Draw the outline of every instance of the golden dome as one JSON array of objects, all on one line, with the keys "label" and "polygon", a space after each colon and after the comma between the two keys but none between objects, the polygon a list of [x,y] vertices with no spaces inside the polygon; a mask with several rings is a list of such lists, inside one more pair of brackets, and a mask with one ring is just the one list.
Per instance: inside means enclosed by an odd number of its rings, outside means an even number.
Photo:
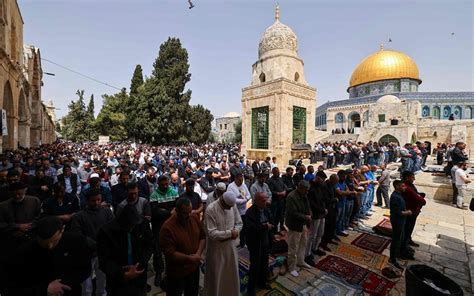
[{"label": "golden dome", "polygon": [[417,80],[420,84],[419,72],[418,68],[414,60],[407,55],[401,52],[392,50],[384,50],[382,45],[381,48],[378,52],[372,54],[364,59],[356,68],[351,76],[349,88],[363,84],[382,80],[407,78]]}]

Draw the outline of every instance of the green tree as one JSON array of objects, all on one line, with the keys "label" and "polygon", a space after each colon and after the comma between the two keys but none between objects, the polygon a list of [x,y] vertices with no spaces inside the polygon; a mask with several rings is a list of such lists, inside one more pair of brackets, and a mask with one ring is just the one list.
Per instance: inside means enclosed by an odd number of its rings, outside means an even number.
[{"label": "green tree", "polygon": [[63,119],[64,127],[62,131],[65,138],[71,140],[80,142],[81,141],[94,140],[93,122],[90,117],[85,105],[84,100],[84,90],[78,90],[76,93],[79,97],[77,101],[73,101],[68,105],[69,111],[67,115]]},{"label": "green tree", "polygon": [[110,136],[111,141],[121,141],[127,139],[126,119],[126,115],[122,112],[124,104],[124,102],[127,102],[129,98],[124,87],[119,93],[112,95],[103,95],[103,104],[100,113],[99,113],[95,122],[95,130],[98,135]]},{"label": "green tree", "polygon": [[187,141],[199,144],[205,143],[209,140],[211,132],[211,128],[210,127],[214,118],[210,111],[201,105],[197,104],[199,105],[191,106],[190,107],[186,117],[187,131]]},{"label": "green tree", "polygon": [[144,81],[143,76],[142,69],[141,65],[137,64],[135,68],[131,81],[130,92],[130,96],[134,96],[138,94],[139,90],[139,88],[143,85]]},{"label": "green tree", "polygon": [[233,141],[235,143],[242,143],[242,120],[240,119],[235,126],[235,135]]},{"label": "green tree", "polygon": [[95,119],[94,110],[95,106],[94,101],[94,95],[92,94],[90,98],[89,103],[87,109],[87,113],[90,119],[93,120]]}]

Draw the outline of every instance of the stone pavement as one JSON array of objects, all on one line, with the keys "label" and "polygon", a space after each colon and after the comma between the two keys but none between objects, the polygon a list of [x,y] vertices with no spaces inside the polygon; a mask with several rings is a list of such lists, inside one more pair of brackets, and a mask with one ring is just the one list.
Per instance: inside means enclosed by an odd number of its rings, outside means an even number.
[{"label": "stone pavement", "polygon": [[[418,218],[414,233],[413,240],[421,246],[416,248],[415,261],[399,261],[405,267],[412,264],[424,264],[432,267],[438,270],[459,284],[464,289],[464,295],[472,295],[474,288],[474,215],[472,211],[459,209],[449,204],[427,199],[427,203]],[[375,212],[370,220],[365,221],[366,225],[373,226],[379,222],[386,210],[375,207]],[[392,291],[390,295],[405,295],[405,280],[403,275]],[[388,255],[388,250],[385,250],[384,254]]]}]

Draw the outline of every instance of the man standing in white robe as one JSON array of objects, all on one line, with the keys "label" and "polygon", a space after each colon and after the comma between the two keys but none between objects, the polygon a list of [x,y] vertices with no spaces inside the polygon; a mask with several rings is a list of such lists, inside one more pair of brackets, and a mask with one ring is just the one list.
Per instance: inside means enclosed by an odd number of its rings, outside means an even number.
[{"label": "man standing in white robe", "polygon": [[219,200],[209,205],[206,210],[205,217],[205,224],[208,240],[206,256],[206,269],[204,281],[204,295],[209,296],[240,296],[240,283],[238,265],[238,256],[236,248],[238,235],[242,227],[242,221],[237,207],[235,206],[237,198],[236,194],[232,192],[225,192]]}]

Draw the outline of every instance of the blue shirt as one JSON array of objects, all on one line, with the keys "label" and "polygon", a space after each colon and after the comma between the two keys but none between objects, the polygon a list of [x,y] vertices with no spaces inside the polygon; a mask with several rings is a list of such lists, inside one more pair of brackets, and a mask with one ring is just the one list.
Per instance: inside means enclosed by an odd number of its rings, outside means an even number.
[{"label": "blue shirt", "polygon": [[[371,171],[369,171],[365,173],[366,180],[372,180],[372,181],[376,180],[376,178],[373,172]],[[367,189],[369,190],[373,190],[375,185],[373,184],[368,184]]]},{"label": "blue shirt", "polygon": [[313,181],[315,177],[315,174],[313,173],[308,173],[304,176],[304,180],[308,181],[309,182]]},{"label": "blue shirt", "polygon": [[[340,180],[336,185],[336,189],[338,189],[343,192],[346,191],[347,187],[347,185],[343,179],[342,183]],[[338,196],[339,201],[338,202],[336,206],[338,208],[342,207],[345,204],[346,200],[346,196]]]}]

